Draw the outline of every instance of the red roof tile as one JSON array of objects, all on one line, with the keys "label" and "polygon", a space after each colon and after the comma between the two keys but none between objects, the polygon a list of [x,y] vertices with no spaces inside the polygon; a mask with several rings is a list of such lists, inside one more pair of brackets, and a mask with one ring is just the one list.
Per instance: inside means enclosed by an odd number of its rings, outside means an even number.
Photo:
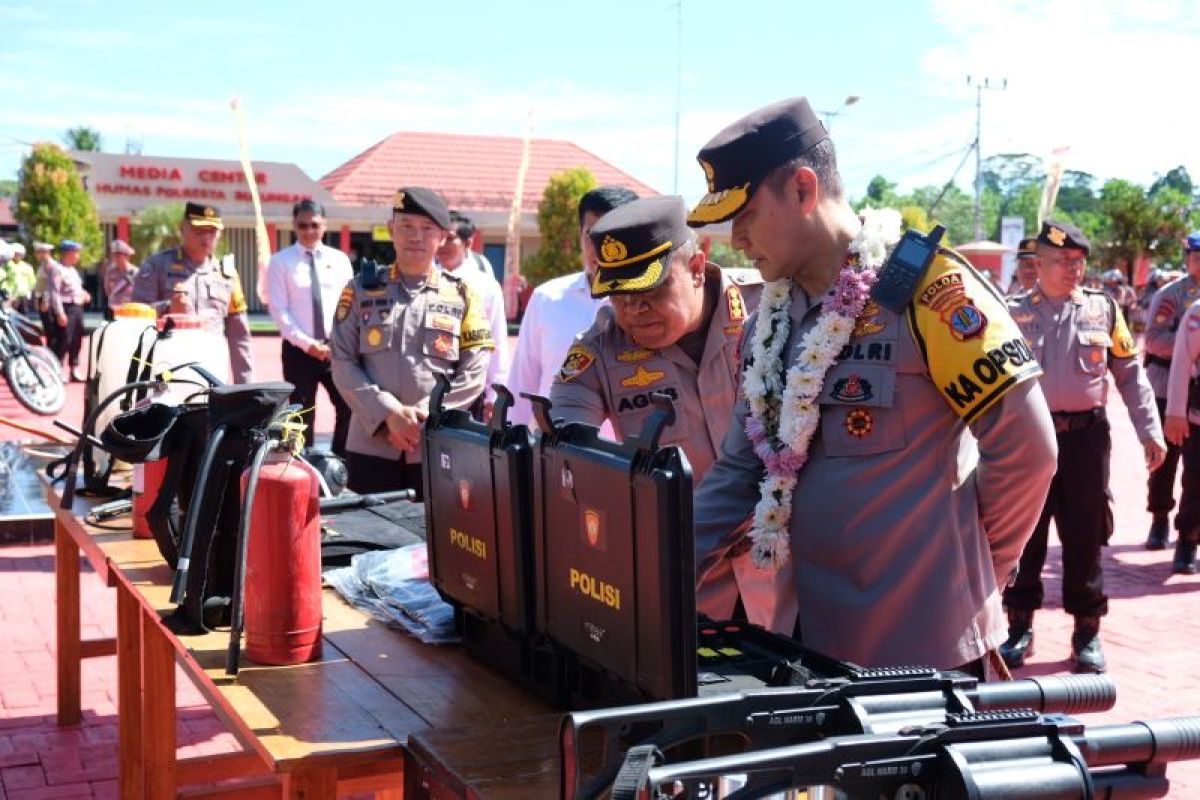
[{"label": "red roof tile", "polygon": [[[388,202],[398,188],[405,185],[428,186],[442,193],[451,207],[466,210],[507,210],[511,205],[522,149],[521,138],[417,132],[399,132],[376,144],[323,177],[319,180],[341,204],[368,205]],[[657,191],[595,155],[570,142],[559,140],[533,139],[522,203],[524,211],[535,211],[551,175],[573,167],[587,167],[600,185],[621,185],[643,196],[658,195]]]}]

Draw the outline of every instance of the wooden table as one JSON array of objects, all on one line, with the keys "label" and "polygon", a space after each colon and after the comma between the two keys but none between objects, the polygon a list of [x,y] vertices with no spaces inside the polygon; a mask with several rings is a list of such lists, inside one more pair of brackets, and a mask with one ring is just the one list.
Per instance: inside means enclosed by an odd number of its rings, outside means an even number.
[{"label": "wooden table", "polygon": [[[82,520],[91,502],[78,498],[71,510],[58,509],[59,491],[48,485],[46,494],[55,514],[58,657],[58,714],[60,725],[76,724],[80,718],[80,675],[82,658],[118,654],[120,777],[122,798],[221,797],[333,798],[340,792],[373,790],[381,799],[405,797],[439,794],[438,787],[424,778],[424,763],[406,752],[410,737],[424,730],[510,726],[526,721],[543,730],[557,730],[558,715],[533,696],[454,648],[427,646],[388,628],[348,605],[328,589],[324,599],[323,655],[320,661],[292,667],[262,667],[245,663],[235,680],[224,675],[227,633],[180,637],[171,632],[161,621],[175,607],[169,602],[170,572],[153,541],[133,539],[128,531],[114,532],[90,527]],[[180,665],[243,746],[242,753],[177,759],[175,732],[175,664]],[[118,630],[116,639],[81,641],[79,594],[80,550],[106,584],[116,590]],[[509,737],[496,747],[524,752],[524,741]],[[405,758],[420,768],[404,781]]]}]

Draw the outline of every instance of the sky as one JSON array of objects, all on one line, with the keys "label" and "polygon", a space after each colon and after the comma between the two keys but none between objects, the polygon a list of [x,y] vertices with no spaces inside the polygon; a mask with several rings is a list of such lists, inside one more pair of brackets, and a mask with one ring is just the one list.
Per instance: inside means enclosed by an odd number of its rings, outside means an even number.
[{"label": "sky", "polygon": [[[1200,179],[1200,0],[990,0],[815,2],[808,0],[644,0],[412,3],[211,0],[203,4],[5,0],[0,6],[0,178],[14,177],[31,141],[60,141],[66,128],[83,124],[101,132],[105,150],[123,152],[131,141],[146,155],[237,159],[236,127],[229,100],[241,98],[252,159],[296,163],[316,179],[395,131],[408,130],[521,136],[531,124],[534,137],[571,140],[663,192],[697,200],[706,188],[694,155],[721,128],[759,106],[801,94],[827,116],[849,193],[858,197],[878,173],[906,189],[949,181],[974,137],[978,81],[1001,87],[983,91],[982,155],[1028,152],[1046,158],[1054,148],[1068,146],[1067,168],[1144,183],[1181,164]],[[975,173],[973,156],[956,175],[958,184],[969,191]]]}]

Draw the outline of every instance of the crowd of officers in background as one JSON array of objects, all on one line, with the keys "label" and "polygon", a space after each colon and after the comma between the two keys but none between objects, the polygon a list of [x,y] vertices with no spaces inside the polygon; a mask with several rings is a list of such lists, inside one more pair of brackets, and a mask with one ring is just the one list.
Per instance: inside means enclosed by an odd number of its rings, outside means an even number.
[{"label": "crowd of officers in background", "polygon": [[[282,333],[280,360],[310,426],[321,386],[337,412],[332,449],[347,460],[350,488],[363,492],[422,488],[420,432],[436,375],[450,377],[445,403],[486,420],[493,410],[495,382],[512,391],[550,395],[559,417],[599,425],[618,439],[638,430],[652,391],[666,391],[677,403],[676,421],[663,440],[683,447],[699,485],[711,466],[731,460],[747,475],[761,469],[743,434],[745,399],[739,384],[746,362],[746,332],[762,293],[764,277],[754,270],[727,270],[708,263],[693,227],[733,217],[736,247],[757,251],[756,264],[764,271],[771,240],[752,241],[756,212],[798,186],[793,213],[820,220],[838,265],[853,227],[838,181],[831,143],[802,100],[758,111],[797,135],[763,143],[762,120],[723,132],[701,156],[712,191],[690,216],[679,197],[638,198],[626,189],[605,186],[587,193],[578,205],[582,271],[547,282],[532,294],[514,353],[509,357],[502,291],[490,264],[470,248],[476,227],[431,188],[404,186],[392,198],[388,225],[395,261],[353,269],[345,255],[324,243],[325,221],[321,204],[304,200],[292,209],[297,242],[274,255],[268,268],[269,312]],[[1063,606],[1076,619],[1071,652],[1077,671],[1105,671],[1098,627],[1108,608],[1099,553],[1114,529],[1108,484],[1111,444],[1106,410],[1109,375],[1121,393],[1143,447],[1149,472],[1150,550],[1168,546],[1176,464],[1183,460],[1184,484],[1173,570],[1193,573],[1200,527],[1200,418],[1200,393],[1190,388],[1200,342],[1200,234],[1187,238],[1187,274],[1178,279],[1158,272],[1140,298],[1117,269],[1088,278],[1090,243],[1077,227],[1052,220],[1020,245],[1004,318],[1002,293],[995,291],[992,325],[1016,326],[1043,373],[1013,398],[1035,410],[1017,412],[1031,425],[1052,424],[1059,467],[1015,573],[980,584],[993,594],[975,614],[969,648],[962,637],[926,660],[991,676],[990,655],[1017,667],[1034,651],[1033,616],[1044,600],[1041,577],[1051,519],[1063,544]],[[115,239],[98,280],[109,307],[141,301],[166,314],[197,314],[228,340],[234,381],[253,380],[245,296],[232,259],[215,257],[223,222],[216,206],[188,203],[180,227],[181,243],[135,264],[133,247]],[[843,432],[851,467],[887,451],[889,408],[873,394],[918,374],[928,381],[938,365],[921,365],[896,338],[902,325],[872,304],[854,327],[854,338],[880,338],[885,364],[855,363],[854,351],[819,402],[849,410],[843,424],[823,433],[829,455]],[[721,533],[716,563],[706,562],[698,606],[715,617],[740,616],[781,632],[812,636],[819,626],[797,622],[813,612],[798,568],[767,572],[751,563],[746,523]],[[83,309],[92,301],[78,269],[79,243],[33,244],[35,264],[26,264],[22,245],[4,246],[4,286],[15,308],[41,317],[49,344],[77,381]],[[985,279],[951,258],[938,267],[974,286],[976,317],[949,318],[950,350],[980,334],[990,321],[976,309]],[[811,266],[780,250],[804,290],[793,289],[792,337],[817,311],[804,278]],[[880,651],[857,652],[837,639],[841,611],[829,613],[833,655],[886,664],[897,646],[880,633]],[[822,181],[830,206],[805,205],[804,194]],[[998,432],[1002,416],[989,410],[975,436]],[[1002,595],[1008,639],[989,610]],[[1128,321],[1145,328],[1145,354],[1139,352]],[[518,398],[512,418],[529,422],[528,402]],[[781,189],[759,190],[759,184],[778,172]]]}]

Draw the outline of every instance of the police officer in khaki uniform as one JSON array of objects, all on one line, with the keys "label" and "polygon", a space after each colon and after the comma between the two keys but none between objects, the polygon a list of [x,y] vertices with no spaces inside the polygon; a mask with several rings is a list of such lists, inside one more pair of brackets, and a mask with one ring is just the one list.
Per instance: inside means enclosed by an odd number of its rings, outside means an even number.
[{"label": "police officer in khaki uniform", "polygon": [[149,258],[139,267],[130,301],[152,305],[160,315],[169,313],[198,315],[209,329],[224,335],[228,342],[232,378],[235,383],[246,383],[252,380],[253,366],[246,300],[232,256],[227,256],[219,261],[213,256],[224,225],[216,206],[188,202],[180,224],[181,246],[160,251]]},{"label": "police officer in khaki uniform", "polygon": [[[716,458],[728,428],[737,394],[739,371],[737,350],[746,316],[757,307],[762,282],[759,274],[746,270],[723,270],[707,262],[686,222],[686,209],[680,197],[665,196],[636,200],[604,214],[589,233],[598,262],[590,287],[593,298],[608,297],[610,304],[599,308],[594,324],[572,345],[550,391],[555,417],[598,426],[609,420],[618,439],[638,434],[651,410],[650,393],[663,391],[675,401],[676,421],[663,433],[663,443],[680,445],[692,469],[694,485],[698,485]],[[790,634],[795,617],[794,598],[786,581],[777,586],[777,572],[756,569],[744,551],[724,560],[698,588],[698,610],[716,620],[734,617],[738,599],[751,622]]]},{"label": "police officer in khaki uniform", "polygon": [[1107,611],[1100,552],[1114,529],[1108,488],[1111,441],[1106,412],[1108,377],[1111,373],[1144,448],[1149,470],[1159,468],[1167,452],[1151,388],[1137,357],[1136,345],[1116,304],[1103,290],[1078,289],[1091,245],[1075,225],[1052,220],[1044,222],[1039,237],[1039,284],[1034,290],[1010,301],[1010,311],[1044,370],[1040,383],[1053,416],[1058,445],[1058,468],[1035,530],[1022,555],[1016,580],[1003,594],[1010,624],[1009,638],[1000,650],[1009,666],[1020,666],[1033,650],[1032,616],[1044,601],[1041,571],[1045,560],[1050,519],[1054,519],[1062,545],[1064,610],[1076,617],[1071,649],[1077,672],[1102,672],[1106,669],[1099,636],[1100,619]]},{"label": "police officer in khaki uniform", "polygon": [[1013,283],[1008,293],[1010,298],[1031,290],[1037,285],[1037,238],[1027,238],[1021,240],[1018,246]]},{"label": "police officer in khaki uniform", "polygon": [[[1144,340],[1146,369],[1161,417],[1165,417],[1168,381],[1174,345],[1182,316],[1191,304],[1200,298],[1200,235],[1192,235],[1185,242],[1186,272],[1185,276],[1162,287],[1156,292],[1150,304]],[[1170,443],[1163,467],[1150,474],[1148,484],[1148,509],[1154,516],[1146,544],[1147,549],[1163,550],[1169,542],[1169,514],[1175,505],[1174,492],[1176,470],[1181,457],[1181,448]],[[1200,485],[1200,462],[1190,465],[1185,460],[1181,482],[1184,487]],[[1175,529],[1182,531],[1177,515]]]},{"label": "police officer in khaki uniform", "polygon": [[[807,646],[869,667],[916,663],[986,675],[985,655],[1003,641],[1005,631],[999,593],[1014,569],[1051,479],[1055,450],[1051,420],[1035,378],[1040,372],[999,296],[969,263],[951,251],[905,240],[921,257],[910,272],[889,262],[853,324],[825,343],[804,337],[819,324],[833,325],[822,303],[844,268],[865,257],[850,250],[853,241],[881,262],[890,251],[850,207],[842,187],[832,142],[806,99],[797,97],[762,108],[719,132],[698,154],[710,189],[688,220],[695,226],[732,219],[733,244],[752,259],[768,283],[758,310],[745,327],[743,391],[717,461],[697,491],[695,510],[698,573],[739,545],[739,525],[757,506],[766,508],[789,546],[780,568],[791,576],[798,596],[798,633]],[[791,469],[796,481],[788,504],[772,506],[771,481],[760,481],[767,461],[749,434],[765,445],[772,421],[751,411],[750,394],[759,399],[766,383],[816,396],[817,426],[803,446],[804,463]],[[800,386],[798,378],[812,373],[792,368],[825,361],[826,348],[848,338],[816,385]],[[758,332],[757,319],[779,293],[781,305]],[[786,337],[774,357],[776,336]]]},{"label": "police officer in khaki uniform", "polygon": [[446,202],[437,192],[423,187],[404,187],[396,193],[388,228],[396,253],[396,263],[378,271],[370,264],[344,288],[337,305],[331,339],[333,381],[353,412],[346,448],[350,488],[361,493],[411,488],[422,496],[420,436],[436,374],[447,374],[452,385],[443,402],[450,408],[468,409],[483,395],[488,359],[495,343],[480,304],[462,280],[436,267],[435,256],[452,223]]}]

